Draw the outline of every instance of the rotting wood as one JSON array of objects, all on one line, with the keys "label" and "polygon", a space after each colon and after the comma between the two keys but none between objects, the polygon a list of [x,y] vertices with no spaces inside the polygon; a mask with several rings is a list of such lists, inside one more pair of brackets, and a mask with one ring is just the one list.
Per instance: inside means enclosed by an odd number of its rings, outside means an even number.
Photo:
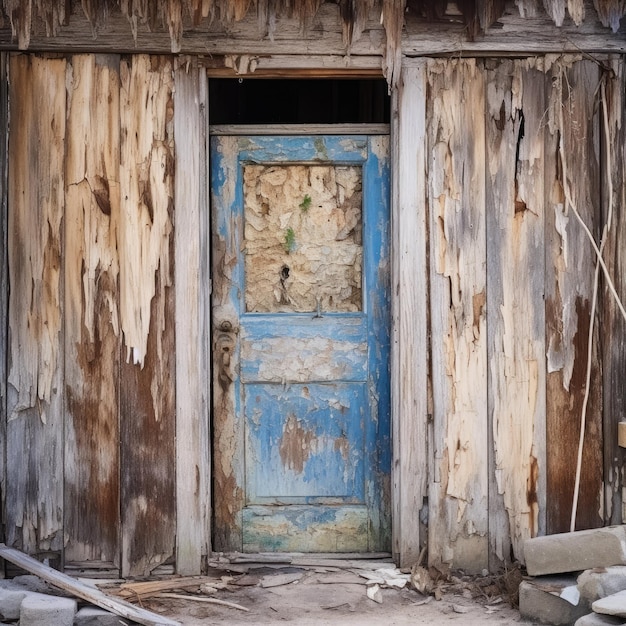
[{"label": "rotting wood", "polygon": [[426,206],[425,153],[426,130],[426,103],[425,60],[417,67],[403,70],[400,77],[399,92],[393,100],[397,109],[393,129],[393,145],[397,146],[394,161],[399,165],[393,181],[392,220],[392,273],[392,292],[397,295],[392,300],[392,429],[393,461],[392,470],[394,511],[392,516],[393,530],[393,554],[402,566],[412,565],[418,558],[420,550],[420,535],[419,516],[427,494],[426,449],[427,415],[427,333]]},{"label": "rotting wood", "polygon": [[121,448],[121,474],[122,552],[122,576],[145,575],[174,555],[176,530],[176,477],[172,469],[176,463],[175,431],[175,354],[173,268],[173,200],[174,192],[173,99],[172,61],[168,58],[139,55],[122,61],[120,68],[121,98],[121,136],[120,188],[124,209],[119,228],[121,326],[124,333],[125,356],[133,361],[122,363],[120,398]]},{"label": "rotting wood", "polygon": [[544,74],[541,60],[502,61],[486,74],[487,154],[487,249],[488,269],[487,316],[489,363],[490,472],[489,527],[492,572],[509,561],[511,553],[521,558],[523,540],[545,532],[545,365],[545,326],[543,300],[544,270],[544,199],[543,195],[544,131]]},{"label": "rotting wood", "polygon": [[0,557],[37,576],[50,584],[104,609],[147,626],[180,626],[180,623],[135,606],[123,600],[112,598],[91,586],[87,585],[49,567],[15,549],[9,548],[0,543]]},{"label": "rotting wood", "polygon": [[[617,428],[622,428],[621,421],[626,417],[626,381],[624,375],[624,364],[626,360],[626,324],[620,315],[613,298],[605,288],[600,290],[600,336],[602,361],[604,466],[604,508],[603,515],[605,524],[622,524],[626,519],[626,502],[624,495],[626,460],[626,452],[619,447]],[[623,59],[616,57],[610,59],[608,65],[612,72],[605,72],[603,78],[606,82],[606,102],[602,103],[601,118],[606,113],[608,124],[608,139],[603,129],[601,160],[604,179],[601,183],[603,222],[607,224],[610,200],[613,204],[613,217],[603,256],[618,293],[624,298],[626,291],[626,258],[623,252],[626,235],[626,215],[623,209],[626,204],[626,189],[624,177],[624,149],[626,138],[626,126],[624,116],[624,92],[626,80]]]},{"label": "rotting wood", "polygon": [[11,123],[8,161],[12,164],[8,190],[10,211],[8,244],[10,293],[9,300],[9,330],[10,336],[7,398],[6,523],[8,542],[27,551],[61,550],[63,543],[63,453],[62,334],[63,291],[62,278],[62,221],[64,202],[63,164],[66,111],[66,60],[46,60],[32,56],[11,56],[9,100],[20,105],[11,107]]},{"label": "rotting wood", "polygon": [[176,567],[178,574],[200,574],[203,555],[208,555],[210,539],[210,465],[208,367],[210,349],[207,342],[209,305],[206,293],[209,280],[207,275],[208,221],[206,206],[206,173],[207,83],[205,73],[191,60],[181,59],[175,70],[174,122],[176,162],[175,179],[175,255],[176,345],[186,347],[176,351],[176,496],[177,518]]},{"label": "rotting wood", "polygon": [[118,421],[120,340],[118,308],[118,281],[117,228],[120,216],[119,161],[119,58],[82,55],[72,57],[68,80],[68,105],[65,168],[65,273],[65,384],[66,406],[64,463],[65,467],[65,558],[70,561],[101,560],[119,564],[119,425]]},{"label": "rotting wood", "polygon": [[[546,447],[551,452],[547,456],[547,533],[569,531],[576,468],[571,461],[576,454],[587,363],[587,342],[589,327],[595,255],[580,225],[566,204],[562,185],[563,171],[561,160],[557,153],[559,136],[563,138],[567,156],[567,185],[580,213],[593,232],[598,232],[600,218],[598,119],[595,107],[595,95],[599,80],[598,66],[593,61],[574,61],[562,58],[554,61],[546,79],[550,94],[547,119],[546,174],[546,343],[547,365]],[[577,520],[577,529],[592,528],[602,524],[603,490],[602,486],[601,395],[600,389],[601,377],[595,340],[594,347],[590,398],[587,413],[587,427]]]},{"label": "rotting wood", "polygon": [[434,400],[434,473],[429,482],[429,564],[445,563],[473,571],[487,568],[488,544],[487,386],[485,179],[484,75],[481,64],[474,60],[460,61],[431,61],[428,66],[428,78],[432,96],[427,117],[428,134],[431,279],[432,380]]}]

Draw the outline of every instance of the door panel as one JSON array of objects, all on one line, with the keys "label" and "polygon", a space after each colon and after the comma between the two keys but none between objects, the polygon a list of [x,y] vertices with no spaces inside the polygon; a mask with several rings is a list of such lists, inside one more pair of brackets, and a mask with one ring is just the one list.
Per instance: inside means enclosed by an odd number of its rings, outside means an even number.
[{"label": "door panel", "polygon": [[388,353],[389,349],[388,262],[388,138],[357,136],[221,137],[211,139],[213,233],[214,442],[215,544],[216,550],[333,552],[389,549],[389,481],[390,465]]}]

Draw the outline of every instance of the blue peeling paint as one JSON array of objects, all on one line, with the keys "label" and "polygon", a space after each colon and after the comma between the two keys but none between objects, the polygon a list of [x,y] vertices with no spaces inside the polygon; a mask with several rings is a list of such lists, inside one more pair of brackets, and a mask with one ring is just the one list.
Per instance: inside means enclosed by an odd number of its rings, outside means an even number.
[{"label": "blue peeling paint", "polygon": [[[354,543],[339,541],[337,549],[390,550],[390,504],[388,500],[391,463],[389,369],[390,328],[389,275],[389,158],[373,147],[381,138],[360,136],[270,137],[213,138],[211,146],[214,240],[214,252],[225,247],[224,264],[228,264],[231,280],[226,303],[219,303],[233,318],[237,333],[235,361],[240,365],[234,376],[236,448],[246,469],[240,483],[245,492],[246,506],[242,512],[242,543],[248,550],[297,549],[294,537],[276,537],[262,529],[268,524],[287,524],[293,534],[303,533],[303,549],[315,549],[309,544],[317,529],[327,534],[348,520],[368,536],[356,538]],[[243,166],[248,163],[304,163],[361,164],[363,192],[363,311],[358,313],[328,313],[319,319],[309,314],[244,314],[243,211]],[[299,359],[309,367],[317,345],[324,345],[333,368],[311,366],[302,376],[307,380],[271,380],[266,371],[272,360]],[[294,446],[301,437],[301,458],[287,447],[291,436]],[[289,349],[290,341],[307,347],[294,354],[280,351]],[[223,146],[228,140],[236,149],[225,155]]]}]

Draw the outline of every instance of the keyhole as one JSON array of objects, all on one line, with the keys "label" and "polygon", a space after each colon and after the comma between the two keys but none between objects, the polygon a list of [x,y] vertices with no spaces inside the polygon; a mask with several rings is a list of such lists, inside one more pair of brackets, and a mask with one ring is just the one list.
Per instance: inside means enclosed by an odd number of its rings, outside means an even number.
[{"label": "keyhole", "polygon": [[284,265],[281,269],[280,273],[282,281],[288,279],[290,274],[290,270],[288,266]]}]

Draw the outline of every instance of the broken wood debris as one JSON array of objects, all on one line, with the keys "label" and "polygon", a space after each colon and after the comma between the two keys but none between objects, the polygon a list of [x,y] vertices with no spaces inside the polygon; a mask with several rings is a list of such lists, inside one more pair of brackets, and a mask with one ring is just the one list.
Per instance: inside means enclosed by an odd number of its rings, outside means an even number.
[{"label": "broken wood debris", "polygon": [[97,606],[134,621],[145,626],[181,626],[180,623],[133,605],[123,600],[110,597],[101,591],[74,579],[41,563],[35,559],[15,549],[9,548],[4,544],[0,544],[0,557],[37,576],[54,586],[70,593]]},{"label": "broken wood debris", "polygon": [[189,600],[213,604],[227,607],[249,612],[249,609],[241,605],[234,603],[213,598],[209,598],[200,596],[187,595],[171,593],[161,593],[158,597],[183,600]]}]

